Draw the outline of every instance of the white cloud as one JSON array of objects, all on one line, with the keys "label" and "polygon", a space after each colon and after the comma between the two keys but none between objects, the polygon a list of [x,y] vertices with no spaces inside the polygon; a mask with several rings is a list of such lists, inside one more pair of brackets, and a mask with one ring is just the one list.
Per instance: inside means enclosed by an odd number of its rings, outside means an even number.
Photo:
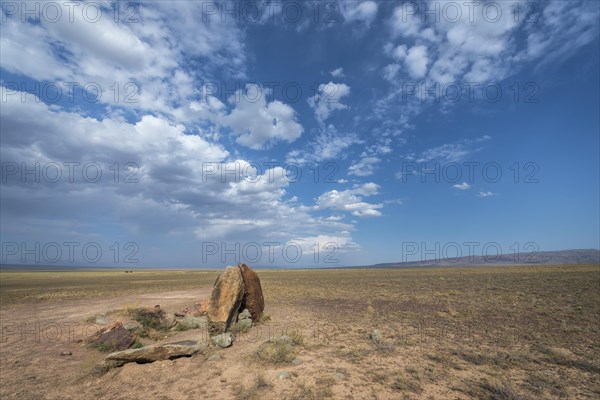
[{"label": "white cloud", "polygon": [[233,130],[233,134],[237,136],[236,143],[254,149],[262,149],[270,146],[279,141],[292,142],[299,138],[303,131],[302,126],[298,123],[294,109],[278,100],[268,103],[264,94],[259,96],[256,101],[251,101],[240,93],[233,97],[239,99],[235,104],[235,108],[227,115],[219,118],[219,122]]},{"label": "white cloud", "polygon": [[[427,46],[428,60],[431,66],[427,79],[443,84],[462,80],[481,83],[500,80],[513,73],[526,62],[538,58],[548,60],[567,55],[594,39],[598,34],[600,8],[584,1],[566,2],[556,1],[541,5],[532,13],[528,12],[533,9],[525,2],[510,3],[500,2],[484,11],[484,4],[453,3],[451,8],[458,8],[455,21],[438,13],[436,22],[432,13],[424,16],[425,8],[415,3],[405,3],[396,7],[389,22],[392,35],[402,38],[402,43],[395,48],[389,44],[387,53],[397,60],[408,60],[410,54],[405,43],[415,42],[415,46]],[[415,79],[425,77],[427,63],[422,49],[413,55],[413,61],[407,64],[408,73]],[[491,9],[499,11],[498,19]],[[523,35],[525,40],[520,39],[518,35]]]},{"label": "white cloud", "polygon": [[416,79],[424,77],[427,71],[427,65],[429,61],[427,53],[427,48],[424,46],[413,46],[408,52],[406,56],[405,61],[409,73],[412,78]]},{"label": "white cloud", "polygon": [[[18,15],[7,18],[0,41],[0,56],[3,68],[11,72],[26,75],[38,81],[67,82],[76,82],[80,87],[92,83],[101,87],[100,104],[164,114],[180,122],[187,122],[197,117],[189,107],[190,103],[196,100],[194,86],[200,86],[197,82],[218,68],[221,72],[240,78],[245,76],[245,55],[242,43],[243,31],[232,22],[211,17],[199,25],[198,20],[203,20],[202,4],[194,2],[182,2],[176,7],[164,2],[140,3],[135,16],[139,21],[135,23],[118,23],[113,20],[111,13],[105,11],[100,19],[93,23],[85,19],[80,7],[71,13],[66,2],[55,2],[55,7],[61,7],[62,18],[53,23],[42,17],[39,24],[21,22]],[[193,71],[183,66],[190,60],[196,62]],[[117,96],[115,84],[120,89]]]},{"label": "white cloud", "polygon": [[331,71],[330,70],[330,74],[335,78],[340,78],[345,76],[342,67],[340,67],[335,69]]},{"label": "white cloud", "polygon": [[389,81],[395,81],[399,71],[400,71],[401,65],[397,63],[393,63],[384,67],[384,72],[383,74],[385,79]]},{"label": "white cloud", "polygon": [[331,82],[319,85],[317,93],[313,96],[308,98],[308,104],[315,112],[315,116],[320,123],[323,123],[330,115],[334,110],[342,110],[348,107],[341,102],[342,98],[350,94],[350,87],[343,83],[336,83]]},{"label": "white cloud", "polygon": [[365,156],[358,161],[354,163],[349,167],[348,172],[349,175],[362,176],[368,176],[373,175],[376,164],[382,160],[377,157],[372,157]]},{"label": "white cloud", "polygon": [[362,141],[355,133],[340,133],[332,124],[326,127],[301,150],[294,150],[288,153],[286,157],[286,162],[290,163],[292,162],[301,164],[310,163],[317,163],[323,161],[336,159],[342,157],[344,151],[353,145],[362,143]]},{"label": "white cloud", "polygon": [[356,185],[351,189],[341,191],[333,190],[326,192],[319,196],[316,202],[318,209],[331,209],[348,212],[355,216],[361,217],[372,216],[380,216],[381,212],[377,209],[383,208],[383,203],[376,204],[364,202],[361,197],[377,195],[379,186],[371,182],[360,185]]},{"label": "white cloud", "polygon": [[489,191],[481,191],[476,195],[479,197],[488,197],[496,195],[493,192]]},{"label": "white cloud", "polygon": [[435,161],[444,163],[455,162],[462,160],[468,153],[469,155],[469,150],[465,148],[465,146],[461,144],[444,144],[424,151],[419,159],[416,161],[420,163],[424,162]]},{"label": "white cloud", "polygon": [[454,143],[445,144],[428,149],[422,152],[416,161],[420,163],[432,161],[442,163],[448,163],[461,161],[463,159],[468,155],[480,149],[478,148],[474,148],[474,145],[492,139],[488,134],[483,136],[472,139],[466,139],[460,140]]},{"label": "white cloud", "polygon": [[471,188],[471,185],[466,182],[462,182],[461,184],[456,184],[452,186],[455,188],[461,190],[467,190]]},{"label": "white cloud", "polygon": [[370,26],[377,14],[378,6],[376,2],[371,0],[361,2],[354,0],[341,0],[339,3],[340,11],[347,22],[359,21],[365,23],[365,25]]},{"label": "white cloud", "polygon": [[[3,236],[18,231],[45,232],[49,229],[63,241],[82,240],[92,226],[111,227],[107,235],[159,235],[162,241],[172,237],[188,244],[188,249],[197,247],[197,241],[275,241],[285,244],[290,238],[343,237],[349,244],[353,226],[340,220],[327,220],[311,215],[320,207],[300,205],[295,197],[288,198],[289,181],[284,178],[285,171],[280,166],[257,172],[247,160],[230,158],[231,154],[220,145],[205,138],[202,131],[192,135],[185,126],[157,116],[145,115],[132,124],[119,117],[93,118],[51,107],[28,96],[26,102],[21,102],[21,94],[7,96],[3,87],[1,96],[7,100],[2,106],[1,128],[3,133],[0,154],[3,162],[33,163],[58,162],[98,163],[103,167],[104,177],[98,184],[70,184],[65,180],[55,184],[25,185],[10,181],[2,186],[2,219]],[[137,183],[124,184],[122,179],[115,183],[110,168],[116,161],[122,165],[131,161],[139,166],[136,176]],[[205,168],[207,164],[218,168],[207,175]],[[70,225],[69,229],[53,229],[58,224]],[[373,189],[367,186],[361,190],[369,194]],[[357,212],[370,213],[364,205]],[[100,229],[95,234],[101,237],[105,233]]]}]

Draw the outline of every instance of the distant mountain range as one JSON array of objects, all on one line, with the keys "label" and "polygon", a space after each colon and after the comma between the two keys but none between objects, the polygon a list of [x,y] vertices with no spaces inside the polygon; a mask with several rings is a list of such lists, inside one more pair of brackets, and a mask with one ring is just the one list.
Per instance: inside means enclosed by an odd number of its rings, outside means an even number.
[{"label": "distant mountain range", "polygon": [[[478,256],[470,257],[466,256],[454,259],[449,259],[385,263],[357,266],[298,266],[288,267],[280,265],[262,266],[255,266],[256,269],[343,269],[370,268],[405,268],[428,267],[460,267],[477,266],[530,265],[538,264],[542,265],[579,264],[600,264],[600,250],[596,249],[572,249],[574,250],[545,251],[530,253],[504,254],[498,257],[491,253],[489,257]],[[50,271],[73,270],[105,270],[132,269],[131,266],[91,266],[72,265],[68,266],[52,265],[40,265],[0,264],[0,270],[8,271],[13,270]],[[169,268],[161,267],[148,267],[135,265],[135,269],[221,269],[222,265],[207,268],[173,267]]]},{"label": "distant mountain range", "polygon": [[474,266],[497,265],[513,265],[536,264],[552,265],[567,264],[600,264],[600,250],[596,249],[572,249],[574,250],[545,251],[529,253],[504,254],[497,256],[491,253],[489,257],[477,256],[467,256],[453,259],[447,258],[447,259],[399,262],[385,263],[370,265],[367,267],[384,268],[407,267],[453,267]]}]

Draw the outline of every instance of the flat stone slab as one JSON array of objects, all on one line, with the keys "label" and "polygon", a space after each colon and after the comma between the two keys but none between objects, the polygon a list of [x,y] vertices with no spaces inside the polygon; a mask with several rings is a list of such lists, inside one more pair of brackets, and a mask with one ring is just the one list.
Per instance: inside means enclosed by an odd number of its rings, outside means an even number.
[{"label": "flat stone slab", "polygon": [[190,340],[171,343],[150,345],[135,349],[130,349],[112,353],[106,356],[104,360],[104,366],[108,368],[118,367],[130,362],[143,363],[149,363],[162,360],[174,359],[179,357],[190,356],[206,350],[209,344],[208,342],[199,342]]}]

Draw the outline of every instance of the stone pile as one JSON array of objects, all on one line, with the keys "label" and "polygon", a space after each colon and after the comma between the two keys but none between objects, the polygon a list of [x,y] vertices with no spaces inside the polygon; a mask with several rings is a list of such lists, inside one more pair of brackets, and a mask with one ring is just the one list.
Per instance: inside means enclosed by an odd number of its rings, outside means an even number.
[{"label": "stone pile", "polygon": [[[158,306],[136,310],[136,320],[143,325],[156,329],[184,330],[191,329],[205,329],[211,334],[210,341],[191,342],[193,341],[149,345],[133,349],[128,348],[137,341],[135,335],[120,322],[115,322],[97,332],[89,339],[89,343],[96,343],[113,350],[121,350],[106,356],[103,367],[110,368],[130,362],[145,363],[193,355],[199,352],[204,353],[209,344],[224,348],[231,346],[235,338],[235,333],[246,331],[262,318],[264,309],[264,301],[260,279],[254,270],[245,264],[241,263],[236,266],[226,267],[225,271],[219,275],[213,287],[210,298],[195,304],[170,317]],[[109,342],[110,346],[103,345]]]}]

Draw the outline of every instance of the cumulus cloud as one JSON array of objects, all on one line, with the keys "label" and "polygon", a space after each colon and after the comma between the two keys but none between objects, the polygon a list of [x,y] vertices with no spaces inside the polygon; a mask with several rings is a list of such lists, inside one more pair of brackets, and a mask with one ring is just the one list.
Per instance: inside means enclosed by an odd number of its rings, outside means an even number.
[{"label": "cumulus cloud", "polygon": [[356,185],[351,189],[340,191],[336,190],[332,190],[324,193],[317,198],[316,204],[318,209],[331,209],[348,212],[355,216],[361,217],[374,216],[380,216],[381,212],[377,209],[383,208],[383,204],[379,203],[376,204],[363,201],[363,197],[377,195],[379,187],[376,183],[369,182],[362,185]]},{"label": "cumulus cloud", "polygon": [[293,142],[301,136],[304,128],[298,123],[294,109],[278,100],[267,103],[266,96],[261,95],[253,101],[238,93],[233,99],[237,98],[239,101],[232,100],[235,106],[231,113],[219,119],[220,123],[227,127],[231,128],[238,144],[257,150],[262,149],[280,141]]},{"label": "cumulus cloud", "polygon": [[493,192],[489,191],[481,191],[476,195],[479,197],[488,197],[496,195]]},{"label": "cumulus cloud", "polygon": [[344,19],[348,22],[358,21],[363,23],[367,26],[370,26],[377,14],[378,6],[376,2],[371,0],[365,1],[345,0],[341,0],[339,3],[340,11],[344,17]]},{"label": "cumulus cloud", "polygon": [[[428,87],[453,83],[474,82],[482,85],[492,82],[499,82],[514,74],[531,62],[537,60],[537,68],[559,58],[563,59],[598,37],[600,9],[589,2],[582,1],[566,2],[557,1],[540,4],[533,14],[527,11],[532,9],[526,2],[482,4],[453,3],[448,5],[406,2],[395,7],[387,23],[393,40],[384,46],[384,52],[394,61],[382,67],[382,74],[385,79],[393,83],[388,96],[377,105],[381,115],[385,115],[387,109],[395,104],[393,100],[404,93],[399,86],[407,78],[420,80]],[[427,106],[429,100],[423,103],[407,104],[409,118],[413,118]]]},{"label": "cumulus cloud", "polygon": [[[83,12],[70,12],[66,2],[56,2],[53,6],[60,7],[63,17],[52,23],[43,18],[36,24],[20,21],[19,15],[7,17],[3,25],[3,34],[0,40],[0,56],[3,60],[2,67],[11,72],[26,75],[38,81],[48,81],[75,82],[80,87],[90,84],[99,86],[101,90],[97,91],[99,103],[114,107],[162,113],[180,121],[188,121],[196,118],[189,106],[196,98],[193,88],[198,79],[207,76],[217,69],[232,76],[245,77],[245,54],[243,46],[243,32],[231,21],[222,22],[219,18],[209,18],[198,24],[203,17],[201,3],[184,2],[175,7],[166,3],[141,3],[135,16],[139,21],[135,23],[116,23],[110,13],[105,11],[102,18],[93,23],[85,19]],[[199,67],[193,72],[181,65],[194,60]]]},{"label": "cumulus cloud", "polygon": [[[20,232],[27,232],[29,240],[46,238],[43,233],[51,229],[56,240],[68,241],[89,238],[90,226],[109,226],[112,233],[132,237],[154,234],[166,241],[176,237],[195,249],[192,239],[200,241],[247,242],[249,237],[256,241],[274,241],[285,243],[292,238],[327,236],[342,237],[351,242],[350,232],[353,226],[340,220],[328,220],[313,216],[315,206],[302,204],[288,194],[289,182],[282,167],[258,169],[250,162],[240,158],[234,159],[222,145],[210,141],[201,132],[191,133],[185,126],[154,115],[145,115],[135,122],[129,122],[119,117],[91,118],[44,104],[30,96],[22,103],[20,93],[8,97],[3,87],[1,95],[8,100],[3,104],[0,125],[3,133],[0,154],[3,162],[24,163],[31,168],[36,163],[97,163],[103,171],[103,179],[95,185],[78,179],[71,185],[66,178],[57,183],[43,182],[38,185],[22,185],[19,176],[7,180],[2,187],[2,234],[13,238]],[[124,184],[123,179],[128,173],[122,167],[129,162],[136,164],[135,183]],[[112,166],[119,162],[122,176],[114,181]],[[147,256],[153,247],[140,238],[138,242]],[[103,232],[95,231],[95,241],[103,237]],[[108,236],[106,240],[114,240],[114,236]]]},{"label": "cumulus cloud", "polygon": [[350,87],[343,83],[334,83],[330,81],[329,83],[319,85],[317,92],[314,96],[308,98],[308,105],[314,110],[316,119],[322,124],[330,115],[334,111],[349,108],[341,102],[342,98],[350,94]]}]

